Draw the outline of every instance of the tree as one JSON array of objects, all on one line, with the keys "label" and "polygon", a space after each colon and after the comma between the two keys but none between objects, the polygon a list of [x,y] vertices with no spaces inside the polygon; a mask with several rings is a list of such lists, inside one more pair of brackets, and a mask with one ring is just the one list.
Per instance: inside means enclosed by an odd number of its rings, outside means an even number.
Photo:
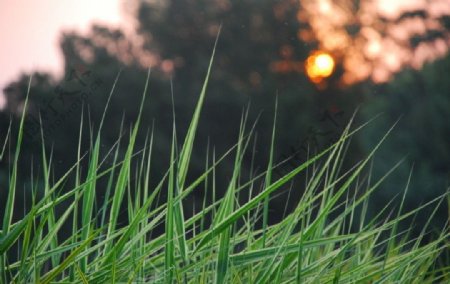
[{"label": "tree", "polygon": [[[363,119],[369,119],[382,112],[380,119],[376,120],[374,126],[368,128],[359,138],[362,146],[367,151],[372,147],[377,138],[381,136],[386,129],[391,126],[399,119],[394,131],[380,151],[374,165],[374,176],[381,176],[402,158],[406,158],[397,171],[381,189],[379,197],[380,202],[388,202],[404,188],[409,175],[412,170],[412,178],[406,201],[406,209],[415,208],[426,201],[448,192],[450,181],[450,150],[448,142],[448,133],[450,133],[450,84],[444,74],[450,70],[450,55],[447,55],[444,59],[425,65],[421,71],[407,69],[396,75],[395,79],[384,85],[374,86],[375,91],[366,93],[366,103],[363,109]],[[442,225],[447,219],[445,208],[441,208],[437,215],[433,220],[434,224]],[[419,224],[424,224],[430,215],[422,214],[416,218]],[[417,230],[421,230],[419,225]]]}]

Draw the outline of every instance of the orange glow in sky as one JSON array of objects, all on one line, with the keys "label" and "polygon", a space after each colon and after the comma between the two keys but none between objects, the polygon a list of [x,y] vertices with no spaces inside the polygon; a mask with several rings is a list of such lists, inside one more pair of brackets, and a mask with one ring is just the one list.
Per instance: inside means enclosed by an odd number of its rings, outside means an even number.
[{"label": "orange glow in sky", "polygon": [[333,73],[335,64],[333,57],[329,54],[321,51],[318,51],[309,56],[306,62],[305,66],[308,77],[314,82],[317,83],[328,77]]},{"label": "orange glow in sky", "polygon": [[[359,5],[355,5],[356,1],[344,0],[337,1],[333,0],[298,0],[301,5],[297,15],[298,20],[302,22],[308,22],[311,28],[310,30],[303,29],[298,32],[299,39],[306,42],[316,39],[319,43],[319,48],[331,52],[343,66],[342,84],[347,85],[366,79],[370,79],[378,83],[388,81],[392,75],[405,67],[421,68],[425,62],[434,60],[445,55],[448,51],[450,46],[450,38],[439,39],[426,43],[422,43],[414,49],[409,47],[409,40],[411,36],[416,35],[422,36],[427,32],[440,27],[439,16],[450,13],[450,0],[375,0],[357,1]],[[395,21],[403,12],[424,9],[430,18],[424,19],[413,17],[400,21]],[[386,22],[380,21],[380,16],[386,18]]]},{"label": "orange glow in sky", "polygon": [[[389,36],[384,37],[379,33],[380,25],[375,18],[380,14],[389,18],[397,16],[400,11],[407,9],[425,8],[430,15],[440,15],[450,11],[450,0],[369,0],[361,1],[357,13],[353,11],[353,4],[360,1],[342,0],[296,0],[303,4],[297,15],[299,20],[306,21],[310,24],[311,30],[299,30],[298,36],[300,40],[307,42],[316,38],[319,43],[319,48],[331,52],[337,61],[343,64],[344,72],[343,79],[347,85],[368,78],[378,82],[385,81],[407,64],[419,69],[425,61],[434,59],[447,53],[450,41],[438,40],[434,42],[432,47],[420,45],[414,53],[403,45],[408,34],[422,31],[424,23],[413,19],[397,26],[390,26],[382,31]],[[93,22],[115,27],[120,26],[128,29],[130,24],[125,21],[121,10],[128,1],[124,0],[40,0],[36,1],[24,0],[0,0],[0,109],[5,102],[1,91],[9,83],[17,79],[21,73],[39,70],[57,75],[62,73],[63,60],[59,45],[61,32],[65,30],[75,30],[85,34]],[[361,29],[358,38],[353,38],[345,31],[354,23],[361,24]],[[332,70],[334,66],[329,59],[324,58],[319,60],[318,70]],[[169,72],[172,68],[168,61],[164,65]],[[428,21],[424,24],[428,24],[431,28],[437,23]],[[147,60],[153,62],[150,56]]]}]

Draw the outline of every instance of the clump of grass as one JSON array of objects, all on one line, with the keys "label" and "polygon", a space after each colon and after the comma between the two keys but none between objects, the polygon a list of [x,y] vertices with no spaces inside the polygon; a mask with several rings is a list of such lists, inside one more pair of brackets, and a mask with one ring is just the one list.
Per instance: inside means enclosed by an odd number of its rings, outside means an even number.
[{"label": "clump of grass", "polygon": [[[275,130],[274,126],[267,170],[243,183],[240,175],[244,154],[248,151],[253,129],[246,129],[247,116],[243,116],[237,143],[220,158],[213,151],[207,159],[205,172],[190,183],[186,179],[195,142],[195,138],[213,60],[211,59],[207,75],[187,133],[181,148],[177,148],[175,123],[167,172],[156,187],[150,187],[153,133],[149,137],[144,148],[137,152],[135,144],[142,114],[142,102],[137,121],[131,131],[123,160],[118,158],[119,146],[110,150],[115,159],[111,166],[103,167],[100,154],[101,125],[89,152],[83,155],[78,146],[78,161],[63,175],[55,180],[51,176],[51,161],[43,146],[41,159],[43,172],[44,197],[34,198],[31,208],[18,222],[12,222],[16,200],[18,161],[21,147],[26,105],[22,116],[10,174],[8,194],[0,236],[0,282],[29,283],[257,283],[389,283],[449,282],[449,265],[438,265],[437,258],[448,246],[448,223],[432,240],[424,244],[423,240],[428,232],[426,226],[418,237],[411,238],[408,230],[399,232],[399,224],[425,207],[432,205],[438,207],[448,194],[427,203],[411,212],[403,213],[402,206],[387,219],[381,218],[391,208],[388,204],[373,218],[366,220],[367,210],[370,195],[396,167],[375,183],[362,174],[386,136],[382,138],[369,155],[352,168],[344,171],[342,165],[349,139],[365,125],[351,129],[351,122],[338,141],[277,180],[272,174],[277,165],[273,164]],[[304,193],[294,209],[277,224],[268,224],[268,204],[275,195],[298,175],[307,175],[307,182],[302,189]],[[223,197],[216,197],[215,170],[224,158],[234,154],[234,167]],[[210,204],[204,201],[202,210],[187,218],[183,206],[191,193],[202,190],[206,191],[205,195],[215,197]],[[95,199],[98,181],[107,178],[106,196],[102,204],[96,204]],[[61,238],[60,232],[69,224],[71,237]],[[87,173],[83,177],[80,163],[88,159]],[[126,224],[119,224],[119,214],[129,219]],[[62,205],[66,208],[62,214],[57,214],[55,208]],[[162,191],[168,196],[165,201],[158,200]],[[155,229],[164,226],[162,234],[154,234]],[[261,192],[253,192],[259,185],[263,185]],[[249,197],[242,203],[242,196]],[[143,99],[147,91],[147,79]]]}]

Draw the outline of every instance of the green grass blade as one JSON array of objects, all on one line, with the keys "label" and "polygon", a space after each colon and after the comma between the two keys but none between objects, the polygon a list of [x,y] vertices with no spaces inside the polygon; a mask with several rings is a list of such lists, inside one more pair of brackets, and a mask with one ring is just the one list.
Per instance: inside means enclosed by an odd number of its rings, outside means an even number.
[{"label": "green grass blade", "polygon": [[[278,104],[278,99],[276,99],[275,104],[275,110],[271,142],[270,147],[269,158],[268,167],[266,172],[265,183],[266,186],[270,185],[272,177],[273,161],[274,150],[275,142],[274,144],[276,132],[276,123]],[[263,228],[262,247],[264,248],[266,244],[266,233],[268,221],[269,202],[270,196],[269,194],[265,199],[264,201],[263,220]]]},{"label": "green grass blade", "polygon": [[[150,68],[148,72],[143,94],[139,112],[137,120],[132,132],[128,146],[126,151],[123,163],[120,169],[118,178],[116,184],[114,195],[112,202],[107,233],[107,239],[111,236],[116,228],[117,221],[121,204],[128,181],[129,176],[128,176],[136,138],[138,131],[143,110],[144,102],[147,92],[150,74]],[[105,247],[105,251],[109,251],[111,244]]]}]

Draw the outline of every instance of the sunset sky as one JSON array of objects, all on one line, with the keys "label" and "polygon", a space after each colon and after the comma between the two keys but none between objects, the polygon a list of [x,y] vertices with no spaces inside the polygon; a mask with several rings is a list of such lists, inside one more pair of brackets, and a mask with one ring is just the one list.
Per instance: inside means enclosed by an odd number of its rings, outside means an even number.
[{"label": "sunset sky", "polygon": [[[76,0],[41,0],[37,1],[21,0],[0,0],[0,36],[1,40],[0,51],[0,91],[4,88],[7,84],[17,78],[20,73],[36,70],[50,71],[55,74],[60,73],[62,66],[62,57],[59,47],[59,35],[62,30],[71,29],[86,31],[92,22],[107,23],[113,25],[123,24],[123,16],[121,10],[121,0]],[[0,96],[0,107],[4,102]]]},{"label": "sunset sky", "polygon": [[[124,0],[41,0],[37,1],[21,0],[0,0],[0,37],[2,41],[0,48],[0,91],[4,88],[6,84],[18,78],[20,73],[35,70],[48,71],[55,75],[61,73],[62,63],[62,57],[59,47],[60,32],[64,30],[73,29],[83,32],[87,31],[92,22],[101,23],[106,23],[112,26],[131,27],[125,22]],[[304,4],[305,10],[309,14],[308,19],[323,47],[328,47],[328,51],[335,52],[335,46],[355,47],[339,30],[339,23],[344,23],[348,16],[340,12],[334,1],[328,0],[307,1],[299,0]],[[381,40],[374,36],[369,26],[364,32],[368,35],[364,46],[356,47],[360,50],[365,49],[366,55],[375,59],[382,55],[381,64],[396,72],[404,62],[399,59],[402,53],[389,41]],[[373,11],[378,11],[387,17],[393,17],[401,10],[406,8],[410,9],[423,7],[428,4],[426,0],[376,0],[363,2],[372,2],[371,6],[367,6],[370,15],[374,15]],[[345,50],[346,56],[343,60],[344,66],[348,65],[350,70],[357,66],[361,66],[357,73],[366,76],[370,72],[382,79],[389,75],[378,70],[363,70],[364,65],[359,62],[359,55],[351,50]],[[426,8],[431,14],[450,9],[450,0],[436,0]],[[440,42],[436,49],[442,53],[447,52],[447,43]],[[404,28],[391,30],[392,34],[404,34]],[[5,103],[0,93],[0,108]],[[426,53],[422,51],[422,57],[426,59]],[[403,61],[411,60],[403,56]]]},{"label": "sunset sky", "polygon": [[[342,79],[345,86],[346,85],[369,78],[378,83],[388,81],[394,73],[398,72],[405,66],[411,66],[418,69],[426,62],[443,56],[447,53],[450,42],[449,38],[444,39],[440,38],[428,43],[421,43],[414,49],[410,48],[409,38],[415,35],[422,35],[440,26],[439,17],[450,13],[450,0],[385,0],[361,1],[355,13],[353,1],[312,0],[299,0],[302,4],[304,10],[299,10],[297,16],[300,21],[308,22],[311,27],[311,32],[304,29],[299,31],[299,38],[305,41],[315,38],[319,41],[321,49],[338,57],[345,71]],[[399,21],[395,20],[404,12],[409,12],[422,9],[426,10],[429,17],[425,20],[418,17],[412,17]],[[361,29],[355,36],[350,34],[346,28],[356,23]],[[387,19],[389,19],[385,22],[380,21],[380,15]]]}]

